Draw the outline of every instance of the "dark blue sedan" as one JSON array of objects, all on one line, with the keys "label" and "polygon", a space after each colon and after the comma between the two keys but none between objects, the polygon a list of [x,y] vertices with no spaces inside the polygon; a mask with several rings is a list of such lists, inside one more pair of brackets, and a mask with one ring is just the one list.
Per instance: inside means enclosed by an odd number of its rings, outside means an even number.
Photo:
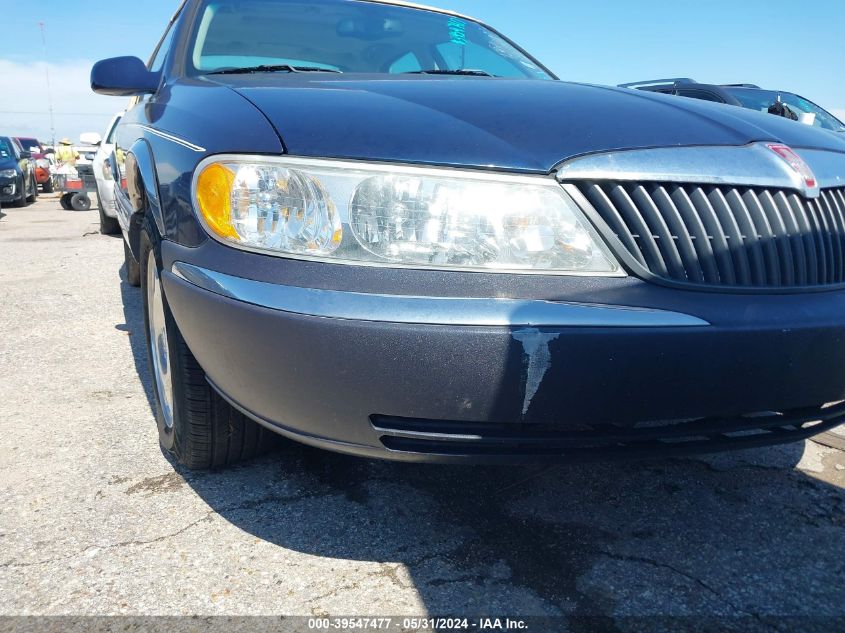
[{"label": "dark blue sedan", "polygon": [[35,171],[30,152],[24,149],[10,137],[0,136],[0,205],[14,204],[23,207],[36,200],[38,193],[38,187],[35,177]]},{"label": "dark blue sedan", "polygon": [[442,11],[373,0],[187,0],[174,17],[148,65],[129,57],[101,61],[92,70],[92,87],[102,94],[136,96],[118,130],[112,165],[129,282],[141,285],[160,441],[181,463],[194,468],[223,466],[255,454],[272,432],[323,448],[365,456],[415,461],[527,462],[718,451],[798,440],[840,424],[845,416],[845,158],[845,142],[837,136],[752,111],[614,88],[564,83],[508,38],[473,19]]}]

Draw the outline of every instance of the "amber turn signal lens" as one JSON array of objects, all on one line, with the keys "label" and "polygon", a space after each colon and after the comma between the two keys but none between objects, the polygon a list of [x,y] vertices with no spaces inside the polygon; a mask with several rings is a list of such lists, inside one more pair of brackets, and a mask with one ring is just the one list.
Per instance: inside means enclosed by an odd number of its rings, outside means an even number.
[{"label": "amber turn signal lens", "polygon": [[201,172],[198,178],[196,188],[196,196],[199,206],[199,210],[209,227],[220,237],[238,240],[239,235],[232,223],[231,202],[231,197],[235,176],[234,172],[222,165],[214,163],[210,165]]}]

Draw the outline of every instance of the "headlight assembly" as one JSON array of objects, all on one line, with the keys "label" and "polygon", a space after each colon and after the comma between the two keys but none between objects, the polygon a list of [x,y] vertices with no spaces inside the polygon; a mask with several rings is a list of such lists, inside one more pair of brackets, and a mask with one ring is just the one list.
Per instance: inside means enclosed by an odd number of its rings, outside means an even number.
[{"label": "headlight assembly", "polygon": [[317,259],[330,262],[438,269],[610,275],[622,274],[613,256],[581,213],[555,180],[546,177],[516,176],[474,171],[283,157],[278,158],[221,156],[205,160],[196,171],[193,186],[194,204],[207,231],[219,240],[237,247],[284,256]]},{"label": "headlight assembly", "polygon": [[5,178],[13,178],[17,176],[17,173],[15,169],[3,169],[5,170],[0,170],[0,177]]}]

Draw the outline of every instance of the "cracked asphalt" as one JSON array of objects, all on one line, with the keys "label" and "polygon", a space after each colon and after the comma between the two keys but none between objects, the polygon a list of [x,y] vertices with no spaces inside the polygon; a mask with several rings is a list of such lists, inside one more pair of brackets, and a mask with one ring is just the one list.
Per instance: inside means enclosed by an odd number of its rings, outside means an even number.
[{"label": "cracked asphalt", "polygon": [[98,235],[97,212],[63,212],[55,198],[44,197],[27,209],[4,209],[0,218],[0,548],[0,615],[341,615],[457,614],[474,615],[604,615],[621,628],[625,616],[845,616],[845,453],[813,442],[708,457],[628,463],[527,468],[422,466],[365,461],[286,444],[279,451],[227,472],[192,473],[175,467],[160,450],[149,404],[150,382],[144,354],[139,291],[123,282],[121,238]]}]

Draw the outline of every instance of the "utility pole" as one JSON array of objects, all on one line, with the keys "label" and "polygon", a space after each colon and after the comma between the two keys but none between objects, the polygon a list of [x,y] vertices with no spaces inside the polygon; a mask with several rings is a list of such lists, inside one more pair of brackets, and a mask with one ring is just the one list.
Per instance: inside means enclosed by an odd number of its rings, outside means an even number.
[{"label": "utility pole", "polygon": [[54,149],[56,145],[53,105],[49,68],[49,62],[47,52],[47,48],[45,28],[45,22],[39,22],[42,39],[43,52],[48,95],[48,102],[50,121],[51,141],[51,145]]}]

